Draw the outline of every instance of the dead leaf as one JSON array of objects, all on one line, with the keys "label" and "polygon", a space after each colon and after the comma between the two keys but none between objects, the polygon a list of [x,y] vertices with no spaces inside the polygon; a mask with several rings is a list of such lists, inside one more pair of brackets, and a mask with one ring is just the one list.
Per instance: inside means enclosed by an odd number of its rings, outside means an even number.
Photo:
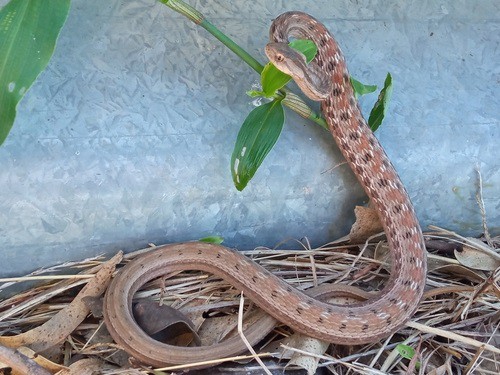
[{"label": "dead leaf", "polygon": [[193,341],[199,346],[201,341],[196,331],[193,322],[178,310],[167,305],[162,305],[150,300],[142,300],[133,306],[133,310],[134,316],[139,326],[151,337],[158,341],[172,345],[181,346],[187,346]]},{"label": "dead leaf", "polygon": [[500,267],[500,261],[494,258],[487,253],[484,252],[468,245],[464,245],[462,251],[455,250],[454,253],[457,260],[463,265],[470,268],[479,270],[488,271],[493,271],[499,267]]},{"label": "dead leaf", "polygon": [[0,337],[0,344],[16,348],[22,346],[28,346],[37,352],[41,352],[58,344],[65,340],[84,319],[89,314],[89,310],[83,300],[87,296],[100,296],[106,289],[116,266],[122,260],[123,252],[119,253],[103,264],[101,268],[94,277],[90,279],[83,289],[77,295],[72,302],[42,325],[31,330],[15,336],[4,336]]},{"label": "dead leaf", "polygon": [[377,211],[370,207],[356,206],[354,210],[356,220],[351,229],[349,236],[351,243],[360,243],[365,242],[367,238],[381,232],[383,232],[383,228],[378,216]]},{"label": "dead leaf", "polygon": [[102,374],[106,370],[112,370],[118,368],[110,365],[99,359],[95,358],[86,358],[78,361],[72,364],[67,368],[58,372],[57,375],[87,375]]},{"label": "dead leaf", "polygon": [[306,370],[309,375],[315,375],[319,363],[319,359],[316,355],[323,355],[331,343],[305,336],[301,334],[293,335],[295,342],[292,342],[288,345],[302,351],[313,354],[309,355],[295,351],[294,350],[290,360],[285,367],[286,368],[293,365],[298,366]]},{"label": "dead leaf", "polygon": [[440,267],[436,267],[432,270],[435,272],[437,271],[450,274],[457,276],[460,276],[471,281],[479,283],[484,282],[485,277],[482,275],[464,266],[455,264],[444,265]]}]

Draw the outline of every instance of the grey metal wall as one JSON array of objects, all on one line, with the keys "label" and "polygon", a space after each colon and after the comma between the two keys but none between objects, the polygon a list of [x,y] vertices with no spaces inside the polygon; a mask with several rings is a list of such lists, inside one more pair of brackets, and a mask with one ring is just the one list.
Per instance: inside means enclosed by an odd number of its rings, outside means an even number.
[{"label": "grey metal wall", "polygon": [[[42,266],[119,249],[132,250],[153,241],[157,244],[195,239],[212,234],[222,235],[230,247],[249,248],[260,245],[273,246],[284,239],[308,237],[313,245],[319,245],[346,233],[353,220],[352,207],[366,200],[354,177],[345,165],[332,170],[342,159],[328,133],[288,112],[287,125],[278,143],[246,190],[240,194],[232,185],[229,166],[230,156],[240,124],[254,106],[244,92],[259,81],[257,75],[203,30],[154,0],[118,1],[74,0],[52,61],[20,104],[15,127],[0,151],[0,182],[2,189],[0,212],[1,276],[20,274]],[[388,118],[377,133],[408,189],[424,228],[431,223],[472,235],[481,232],[481,217],[475,200],[477,167],[481,171],[484,184],[484,199],[491,231],[498,232],[500,225],[500,194],[499,145],[500,133],[499,2],[494,0],[392,1],[317,0],[313,1],[230,1],[215,0],[190,2],[242,46],[265,62],[263,50],[272,18],[286,10],[305,10],[325,22],[342,46],[353,75],[364,82],[382,84],[387,70],[394,75],[394,91]],[[361,102],[367,112],[375,100],[375,96]]]}]

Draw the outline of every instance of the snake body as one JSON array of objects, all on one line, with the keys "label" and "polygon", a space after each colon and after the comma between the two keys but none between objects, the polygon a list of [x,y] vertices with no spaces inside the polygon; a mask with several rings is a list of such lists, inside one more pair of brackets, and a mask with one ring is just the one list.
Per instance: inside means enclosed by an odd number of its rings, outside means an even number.
[{"label": "snake body", "polygon": [[[104,301],[104,315],[106,324],[115,341],[140,361],[158,366],[196,362],[234,355],[246,349],[238,336],[208,347],[181,348],[160,343],[146,335],[135,322],[131,309],[133,295],[147,281],[175,271],[193,269],[209,272],[220,276],[237,288],[274,318],[307,335],[334,343],[351,345],[378,341],[399,329],[416,310],[423,293],[426,274],[426,256],[422,233],[409,197],[389,159],[363,118],[353,92],[343,56],[336,42],[325,27],[311,16],[300,12],[287,12],[274,20],[270,30],[271,43],[286,43],[289,37],[313,40],[319,50],[313,62],[331,79],[331,91],[322,99],[321,108],[335,141],[377,210],[385,231],[392,256],[391,274],[386,286],[377,297],[354,305],[342,306],[323,303],[295,289],[243,255],[222,246],[194,242],[163,246],[132,261],[118,273],[107,290]],[[277,65],[287,56],[276,55],[272,45],[266,51],[271,60]],[[258,328],[247,334],[247,338],[253,345],[257,339]]]}]

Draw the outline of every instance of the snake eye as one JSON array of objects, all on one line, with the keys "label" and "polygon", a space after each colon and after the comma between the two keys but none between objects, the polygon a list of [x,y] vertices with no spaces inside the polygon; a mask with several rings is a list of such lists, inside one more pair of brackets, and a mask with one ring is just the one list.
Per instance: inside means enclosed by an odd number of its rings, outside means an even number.
[{"label": "snake eye", "polygon": [[276,59],[276,61],[281,62],[285,60],[283,59],[285,59],[283,55],[279,54],[277,54]]}]

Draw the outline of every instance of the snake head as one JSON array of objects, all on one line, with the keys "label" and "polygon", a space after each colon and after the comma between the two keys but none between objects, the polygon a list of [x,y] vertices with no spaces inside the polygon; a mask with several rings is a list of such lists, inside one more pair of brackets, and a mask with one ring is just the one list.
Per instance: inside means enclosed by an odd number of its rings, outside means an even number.
[{"label": "snake head", "polygon": [[266,55],[276,68],[286,74],[291,76],[307,97],[313,100],[318,101],[325,100],[331,93],[333,89],[333,84],[331,78],[313,61],[308,64],[304,55],[300,52],[290,47],[287,43],[279,42],[271,42],[266,45],[265,50]]}]

